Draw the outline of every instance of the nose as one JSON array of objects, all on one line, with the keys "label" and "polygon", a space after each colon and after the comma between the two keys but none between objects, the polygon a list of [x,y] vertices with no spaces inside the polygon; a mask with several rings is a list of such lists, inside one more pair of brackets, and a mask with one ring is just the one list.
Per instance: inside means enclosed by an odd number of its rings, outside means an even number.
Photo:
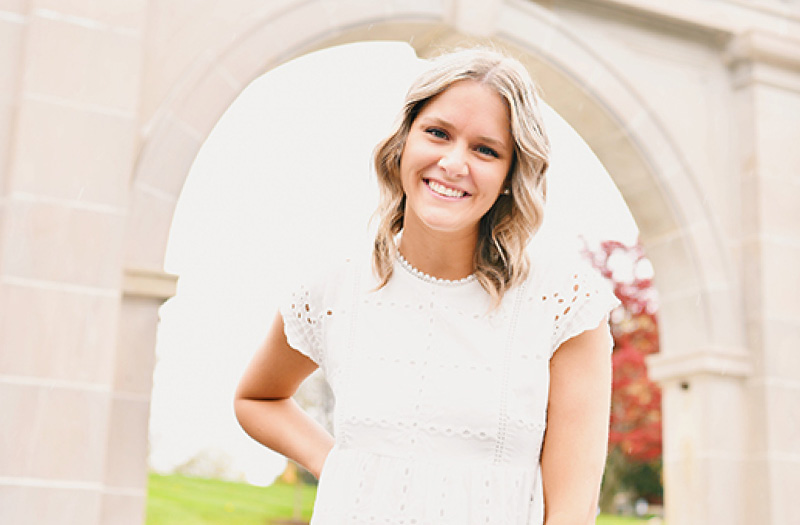
[{"label": "nose", "polygon": [[438,166],[445,171],[446,175],[454,177],[464,176],[469,173],[466,154],[463,147],[456,145],[454,145],[439,159]]}]

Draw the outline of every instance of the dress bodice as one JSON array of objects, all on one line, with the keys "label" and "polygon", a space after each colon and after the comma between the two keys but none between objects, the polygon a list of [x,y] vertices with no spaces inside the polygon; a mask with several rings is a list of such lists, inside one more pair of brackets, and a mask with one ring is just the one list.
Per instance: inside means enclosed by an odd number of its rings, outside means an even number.
[{"label": "dress bodice", "polygon": [[536,490],[539,459],[546,422],[549,382],[549,358],[563,341],[586,329],[596,327],[616,300],[596,274],[581,267],[566,275],[552,273],[553,267],[534,266],[526,282],[508,291],[497,308],[475,278],[450,283],[429,278],[398,262],[387,285],[378,289],[368,265],[349,262],[318,283],[301,287],[282,310],[289,344],[322,366],[335,397],[335,447],[322,472],[314,520],[324,525],[343,523],[450,523],[462,525],[476,523],[538,523],[542,501]]}]

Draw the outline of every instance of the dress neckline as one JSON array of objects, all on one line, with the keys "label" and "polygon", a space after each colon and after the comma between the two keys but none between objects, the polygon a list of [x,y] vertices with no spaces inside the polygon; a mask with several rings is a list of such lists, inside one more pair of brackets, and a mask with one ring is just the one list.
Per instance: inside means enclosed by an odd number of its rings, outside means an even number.
[{"label": "dress neckline", "polygon": [[398,251],[397,254],[397,259],[404,270],[414,277],[425,282],[445,286],[458,286],[470,283],[478,279],[474,273],[461,279],[456,280],[452,280],[437,278],[419,270],[409,263]]}]

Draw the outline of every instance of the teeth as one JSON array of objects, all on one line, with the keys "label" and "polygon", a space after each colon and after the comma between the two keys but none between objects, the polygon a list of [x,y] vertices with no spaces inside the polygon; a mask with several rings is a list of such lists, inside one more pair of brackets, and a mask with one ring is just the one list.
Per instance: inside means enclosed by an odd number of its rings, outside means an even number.
[{"label": "teeth", "polygon": [[441,195],[451,197],[463,197],[466,193],[466,192],[448,188],[434,181],[431,180],[427,183],[432,190]]}]

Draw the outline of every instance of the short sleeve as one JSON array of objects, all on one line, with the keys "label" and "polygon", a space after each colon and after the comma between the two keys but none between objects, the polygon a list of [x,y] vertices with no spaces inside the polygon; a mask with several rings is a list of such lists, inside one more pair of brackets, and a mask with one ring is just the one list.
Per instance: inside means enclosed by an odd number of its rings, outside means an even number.
[{"label": "short sleeve", "polygon": [[321,323],[323,315],[320,304],[321,298],[319,293],[313,293],[313,290],[301,285],[282,302],[280,309],[284,325],[284,331],[289,345],[296,350],[314,361],[319,367],[322,363],[323,352],[322,348]]},{"label": "short sleeve", "polygon": [[576,261],[560,271],[560,276],[554,280],[556,284],[550,297],[553,317],[553,335],[551,349],[551,357],[561,344],[587,330],[596,328],[608,313],[620,304],[609,282],[594,268],[584,261]]},{"label": "short sleeve", "polygon": [[325,369],[329,360],[329,334],[333,325],[340,323],[345,310],[341,305],[348,303],[352,295],[346,291],[353,289],[352,285],[356,271],[349,258],[335,262],[320,262],[320,267],[302,282],[285,295],[279,309],[283,320],[284,330],[289,346],[312,360],[320,367]]}]

